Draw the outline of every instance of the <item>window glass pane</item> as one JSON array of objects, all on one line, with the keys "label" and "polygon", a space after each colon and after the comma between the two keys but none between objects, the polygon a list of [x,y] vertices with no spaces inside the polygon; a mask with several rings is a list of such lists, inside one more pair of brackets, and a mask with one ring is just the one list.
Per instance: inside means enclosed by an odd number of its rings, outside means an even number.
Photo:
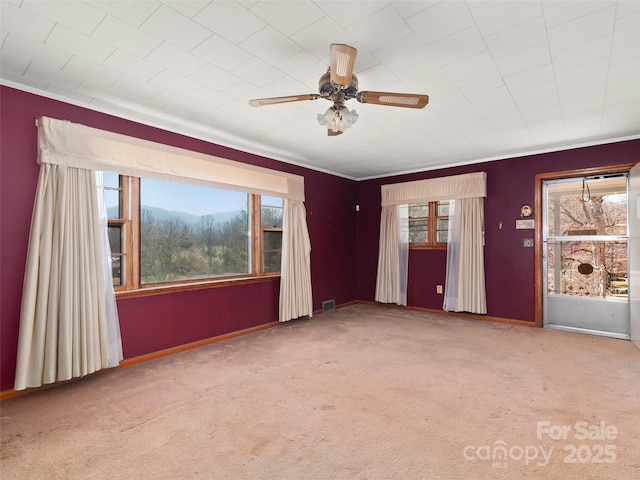
[{"label": "window glass pane", "polygon": [[261,226],[266,227],[277,227],[281,228],[283,224],[283,208],[281,207],[262,206],[261,211]]},{"label": "window glass pane", "polygon": [[281,268],[281,251],[264,251],[264,260],[263,271],[266,273],[270,273],[279,272]]},{"label": "window glass pane", "polygon": [[622,177],[592,180],[588,180],[583,184],[582,180],[552,184],[547,187],[548,202],[547,223],[549,236],[598,235],[627,235],[627,211],[626,178]]},{"label": "window glass pane", "polygon": [[420,203],[418,204],[413,204],[409,205],[409,217],[427,217],[429,213],[429,208],[428,204],[424,204]]},{"label": "window glass pane", "polygon": [[119,286],[124,285],[124,271],[122,263],[124,262],[122,245],[123,247],[123,240],[124,228],[120,225],[108,225],[108,235],[112,258],[112,282],[114,286]]},{"label": "window glass pane", "polygon": [[447,230],[437,231],[437,242],[446,243],[448,240],[448,232]]},{"label": "window glass pane", "polygon": [[428,220],[424,219],[417,220],[409,219],[409,243],[418,242],[422,243],[427,242],[428,238]]},{"label": "window glass pane", "polygon": [[263,231],[263,245],[264,249],[263,256],[263,271],[267,273],[272,272],[279,272],[281,267],[282,231]]},{"label": "window glass pane", "polygon": [[117,173],[104,172],[103,175],[104,181],[104,185],[105,187],[114,188],[119,188],[120,186],[120,177]]},{"label": "window glass pane", "polygon": [[409,234],[409,242],[412,243],[423,243],[427,242],[427,232],[423,230],[424,231],[411,231],[410,229]]},{"label": "window glass pane", "polygon": [[266,196],[261,196],[261,226],[266,227],[282,227],[283,221],[283,200],[282,198]]},{"label": "window glass pane", "polygon": [[104,192],[105,203],[107,210],[107,217],[110,219],[122,219],[121,202],[121,191],[117,190],[113,190],[105,189]]},{"label": "window glass pane", "polygon": [[111,251],[112,254],[117,254],[122,253],[122,227],[119,225],[108,225],[108,234]]},{"label": "window glass pane", "polygon": [[140,277],[143,284],[237,275],[245,275],[250,272],[248,194],[240,192],[147,179],[140,179],[140,226]]},{"label": "window glass pane", "polygon": [[409,230],[410,232],[417,231],[426,231],[428,228],[428,220],[424,219],[417,220],[411,219],[409,219]]},{"label": "window glass pane", "polygon": [[124,280],[123,275],[124,269],[123,267],[124,257],[120,256],[112,256],[112,280],[113,286],[120,286],[124,285]]},{"label": "window glass pane", "polygon": [[264,244],[263,246],[264,250],[282,250],[282,231],[265,231],[263,236],[264,240]]},{"label": "window glass pane", "polygon": [[440,230],[447,230],[448,228],[448,218],[438,218],[437,221],[437,229]]},{"label": "window glass pane", "polygon": [[580,296],[603,297],[620,297],[626,299],[628,295],[628,274],[627,243],[623,241],[619,242],[599,241],[557,241],[549,242],[547,251],[548,271],[547,284],[549,293]]},{"label": "window glass pane", "polygon": [[438,202],[438,216],[449,216],[450,214],[451,204],[452,206],[453,201],[449,200],[445,201],[442,201]]},{"label": "window glass pane", "polygon": [[261,197],[261,204],[264,206],[273,206],[282,208],[283,206],[283,199],[278,197],[274,197],[263,195]]}]

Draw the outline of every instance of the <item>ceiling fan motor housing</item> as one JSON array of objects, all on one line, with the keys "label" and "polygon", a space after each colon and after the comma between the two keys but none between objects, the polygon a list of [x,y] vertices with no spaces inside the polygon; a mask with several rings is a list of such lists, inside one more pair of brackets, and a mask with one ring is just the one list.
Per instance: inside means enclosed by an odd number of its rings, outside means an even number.
[{"label": "ceiling fan motor housing", "polygon": [[330,72],[329,71],[320,77],[319,84],[319,92],[322,97],[329,98],[335,93],[339,91],[343,93],[345,100],[355,98],[358,91],[358,81],[357,76],[353,73],[349,86],[344,87],[334,84],[330,79]]}]

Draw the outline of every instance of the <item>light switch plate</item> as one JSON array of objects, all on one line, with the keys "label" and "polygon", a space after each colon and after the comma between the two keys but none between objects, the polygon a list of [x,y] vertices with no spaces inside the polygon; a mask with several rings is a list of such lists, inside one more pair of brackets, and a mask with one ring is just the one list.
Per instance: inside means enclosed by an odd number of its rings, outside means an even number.
[{"label": "light switch plate", "polygon": [[534,240],[532,239],[524,239],[523,242],[523,247],[533,247],[534,243]]},{"label": "light switch plate", "polygon": [[533,229],[535,225],[533,219],[524,220],[520,219],[521,220],[516,220],[516,229]]}]

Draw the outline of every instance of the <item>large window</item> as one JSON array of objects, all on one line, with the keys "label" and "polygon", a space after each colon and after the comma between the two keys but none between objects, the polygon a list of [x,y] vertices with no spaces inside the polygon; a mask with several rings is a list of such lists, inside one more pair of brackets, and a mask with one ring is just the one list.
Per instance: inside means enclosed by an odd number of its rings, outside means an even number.
[{"label": "large window", "polygon": [[151,286],[188,284],[208,280],[220,280],[279,274],[280,269],[283,204],[283,199],[223,189],[105,173],[105,196],[109,221],[109,235],[113,261],[113,283],[117,290],[135,290]]},{"label": "large window", "polygon": [[409,205],[409,236],[410,248],[417,249],[442,249],[446,248],[448,237],[448,224],[450,211],[453,204],[453,200],[447,200],[443,201],[439,201],[415,203]]}]

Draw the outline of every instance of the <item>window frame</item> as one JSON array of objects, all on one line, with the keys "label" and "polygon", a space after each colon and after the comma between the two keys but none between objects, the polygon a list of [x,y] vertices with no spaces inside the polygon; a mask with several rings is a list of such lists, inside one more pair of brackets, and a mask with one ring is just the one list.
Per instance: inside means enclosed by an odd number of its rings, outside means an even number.
[{"label": "window frame", "polygon": [[449,215],[438,215],[438,207],[441,202],[453,202],[453,200],[440,200],[436,201],[432,201],[416,202],[409,204],[409,211],[411,211],[411,206],[416,205],[428,205],[428,216],[424,217],[413,217],[409,216],[409,224],[412,219],[425,219],[427,222],[427,242],[409,242],[409,249],[414,250],[447,250],[447,242],[441,242],[437,241],[438,228],[438,220],[444,218],[449,219]]},{"label": "window frame", "polygon": [[[249,197],[248,205],[251,210],[249,217],[250,221],[249,230],[250,243],[249,253],[251,257],[249,264],[250,272],[246,274],[156,283],[142,284],[140,280],[140,265],[141,257],[140,234],[141,209],[140,202],[140,177],[119,174],[119,189],[122,193],[120,197],[121,207],[121,219],[108,219],[108,226],[117,225],[124,228],[122,243],[122,251],[121,256],[124,260],[124,285],[114,285],[114,290],[117,298],[134,298],[160,294],[219,287],[276,280],[280,278],[280,272],[263,272],[263,248],[261,220],[261,195],[248,193]],[[283,230],[276,227],[267,227],[267,230]],[[116,190],[112,187],[105,187],[105,190]]]},{"label": "window frame", "polygon": [[282,227],[268,226],[262,226],[262,195],[250,194],[250,202],[252,211],[251,220],[251,236],[257,240],[252,242],[251,246],[252,270],[252,277],[279,277],[281,272],[268,272],[264,271],[264,231],[283,231]]}]

